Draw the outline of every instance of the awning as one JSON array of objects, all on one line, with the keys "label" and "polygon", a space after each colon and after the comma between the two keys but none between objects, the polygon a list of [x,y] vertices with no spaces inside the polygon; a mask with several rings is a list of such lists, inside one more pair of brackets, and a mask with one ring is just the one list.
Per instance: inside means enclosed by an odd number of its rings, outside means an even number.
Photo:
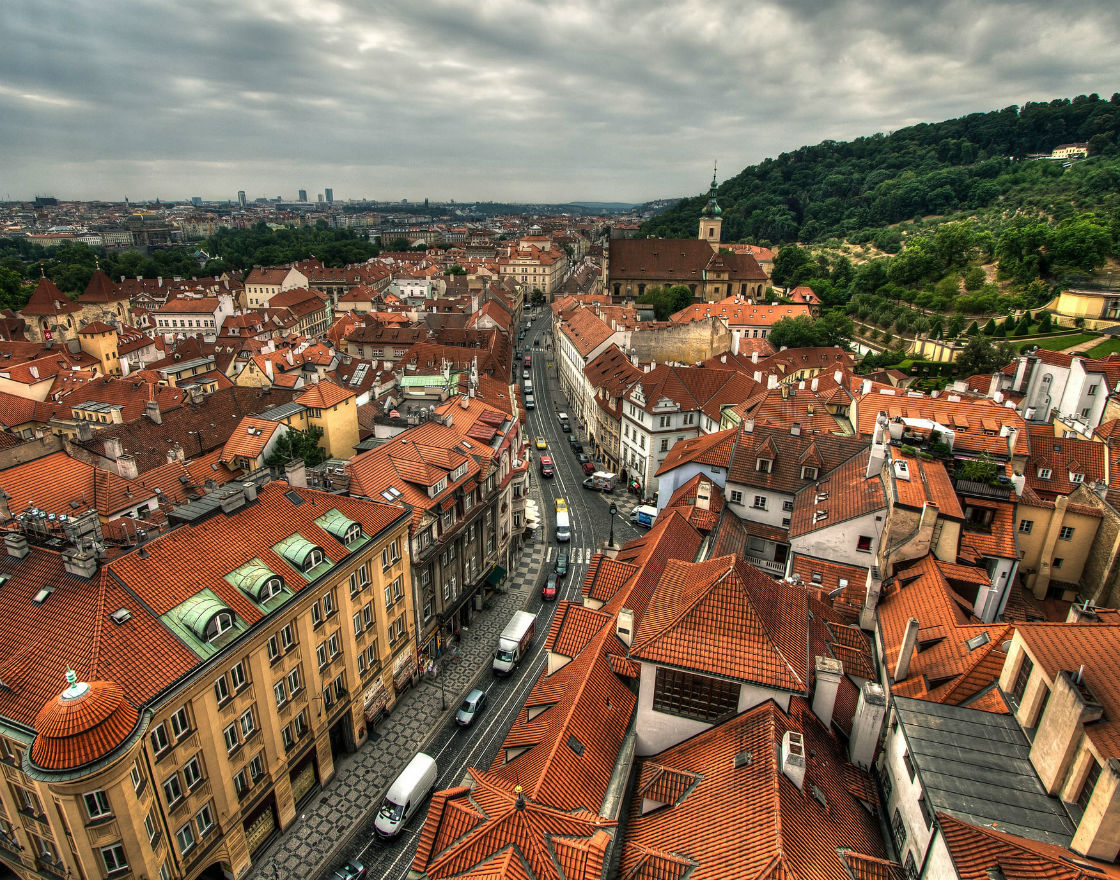
[{"label": "awning", "polygon": [[492,585],[497,586],[506,575],[508,570],[500,566],[495,566],[486,577],[486,582]]}]

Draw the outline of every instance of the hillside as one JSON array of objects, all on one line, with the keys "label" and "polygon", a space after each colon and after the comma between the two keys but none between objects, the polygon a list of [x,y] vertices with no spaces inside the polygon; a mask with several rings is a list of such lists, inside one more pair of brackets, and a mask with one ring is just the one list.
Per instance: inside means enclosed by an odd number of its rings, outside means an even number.
[{"label": "hillside", "polygon": [[[1060,218],[1087,211],[1113,211],[1120,206],[1120,93],[1105,101],[1094,94],[970,115],[941,122],[916,125],[887,134],[877,134],[848,142],[827,141],[792,151],[747,168],[718,187],[724,241],[787,242],[819,242],[834,238],[876,243],[888,251],[898,251],[897,233],[885,231],[888,226],[927,215],[989,217],[994,221],[1018,210]],[[643,236],[692,237],[707,194],[683,200],[641,226]],[[1061,162],[1027,160],[1028,154],[1049,153],[1056,145],[1087,141],[1091,157],[1064,168]]]}]

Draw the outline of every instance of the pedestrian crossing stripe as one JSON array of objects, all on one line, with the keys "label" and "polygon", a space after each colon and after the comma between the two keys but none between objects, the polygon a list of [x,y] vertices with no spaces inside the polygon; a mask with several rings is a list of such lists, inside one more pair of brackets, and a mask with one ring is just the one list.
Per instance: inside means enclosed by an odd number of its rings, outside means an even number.
[{"label": "pedestrian crossing stripe", "polygon": [[546,561],[551,561],[553,557],[554,548],[550,546],[547,554]]}]

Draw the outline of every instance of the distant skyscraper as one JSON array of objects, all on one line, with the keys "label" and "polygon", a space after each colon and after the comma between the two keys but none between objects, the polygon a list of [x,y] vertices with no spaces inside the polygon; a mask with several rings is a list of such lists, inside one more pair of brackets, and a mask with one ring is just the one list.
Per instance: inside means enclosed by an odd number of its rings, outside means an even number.
[{"label": "distant skyscraper", "polygon": [[304,189],[298,189],[298,201],[302,203],[307,202],[307,191]]},{"label": "distant skyscraper", "polygon": [[247,204],[246,192],[242,190],[243,191],[238,191],[238,201],[241,207],[245,208]]},{"label": "distant skyscraper", "polygon": [[193,206],[197,207],[201,206],[202,202],[201,197],[195,196],[191,198],[191,202]]},{"label": "distant skyscraper", "polygon": [[328,204],[333,204],[333,188],[325,188],[325,199]]},{"label": "distant skyscraper", "polygon": [[323,204],[324,202],[324,197],[322,193],[318,193],[317,200],[319,204]]}]

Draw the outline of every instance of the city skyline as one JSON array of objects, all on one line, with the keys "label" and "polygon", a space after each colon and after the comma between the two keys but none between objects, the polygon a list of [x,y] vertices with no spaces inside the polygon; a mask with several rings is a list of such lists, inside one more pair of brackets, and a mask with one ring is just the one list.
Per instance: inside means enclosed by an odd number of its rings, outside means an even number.
[{"label": "city skyline", "polygon": [[1060,19],[1043,2],[989,3],[978,9],[950,0],[913,10],[877,2],[760,4],[746,14],[734,3],[670,5],[496,2],[480,6],[449,2],[371,11],[360,4],[289,2],[263,5],[133,3],[89,10],[52,2],[0,12],[9,45],[0,60],[0,109],[8,122],[0,136],[6,160],[0,195],[18,200],[45,193],[67,199],[232,201],[238,191],[295,200],[297,187],[307,187],[312,201],[329,181],[338,201],[366,198],[382,201],[634,202],[699,193],[717,156],[722,179],[769,156],[827,139],[842,140],[1030,101],[1115,92],[1120,28],[1108,4],[1086,1],[1067,4]]}]

